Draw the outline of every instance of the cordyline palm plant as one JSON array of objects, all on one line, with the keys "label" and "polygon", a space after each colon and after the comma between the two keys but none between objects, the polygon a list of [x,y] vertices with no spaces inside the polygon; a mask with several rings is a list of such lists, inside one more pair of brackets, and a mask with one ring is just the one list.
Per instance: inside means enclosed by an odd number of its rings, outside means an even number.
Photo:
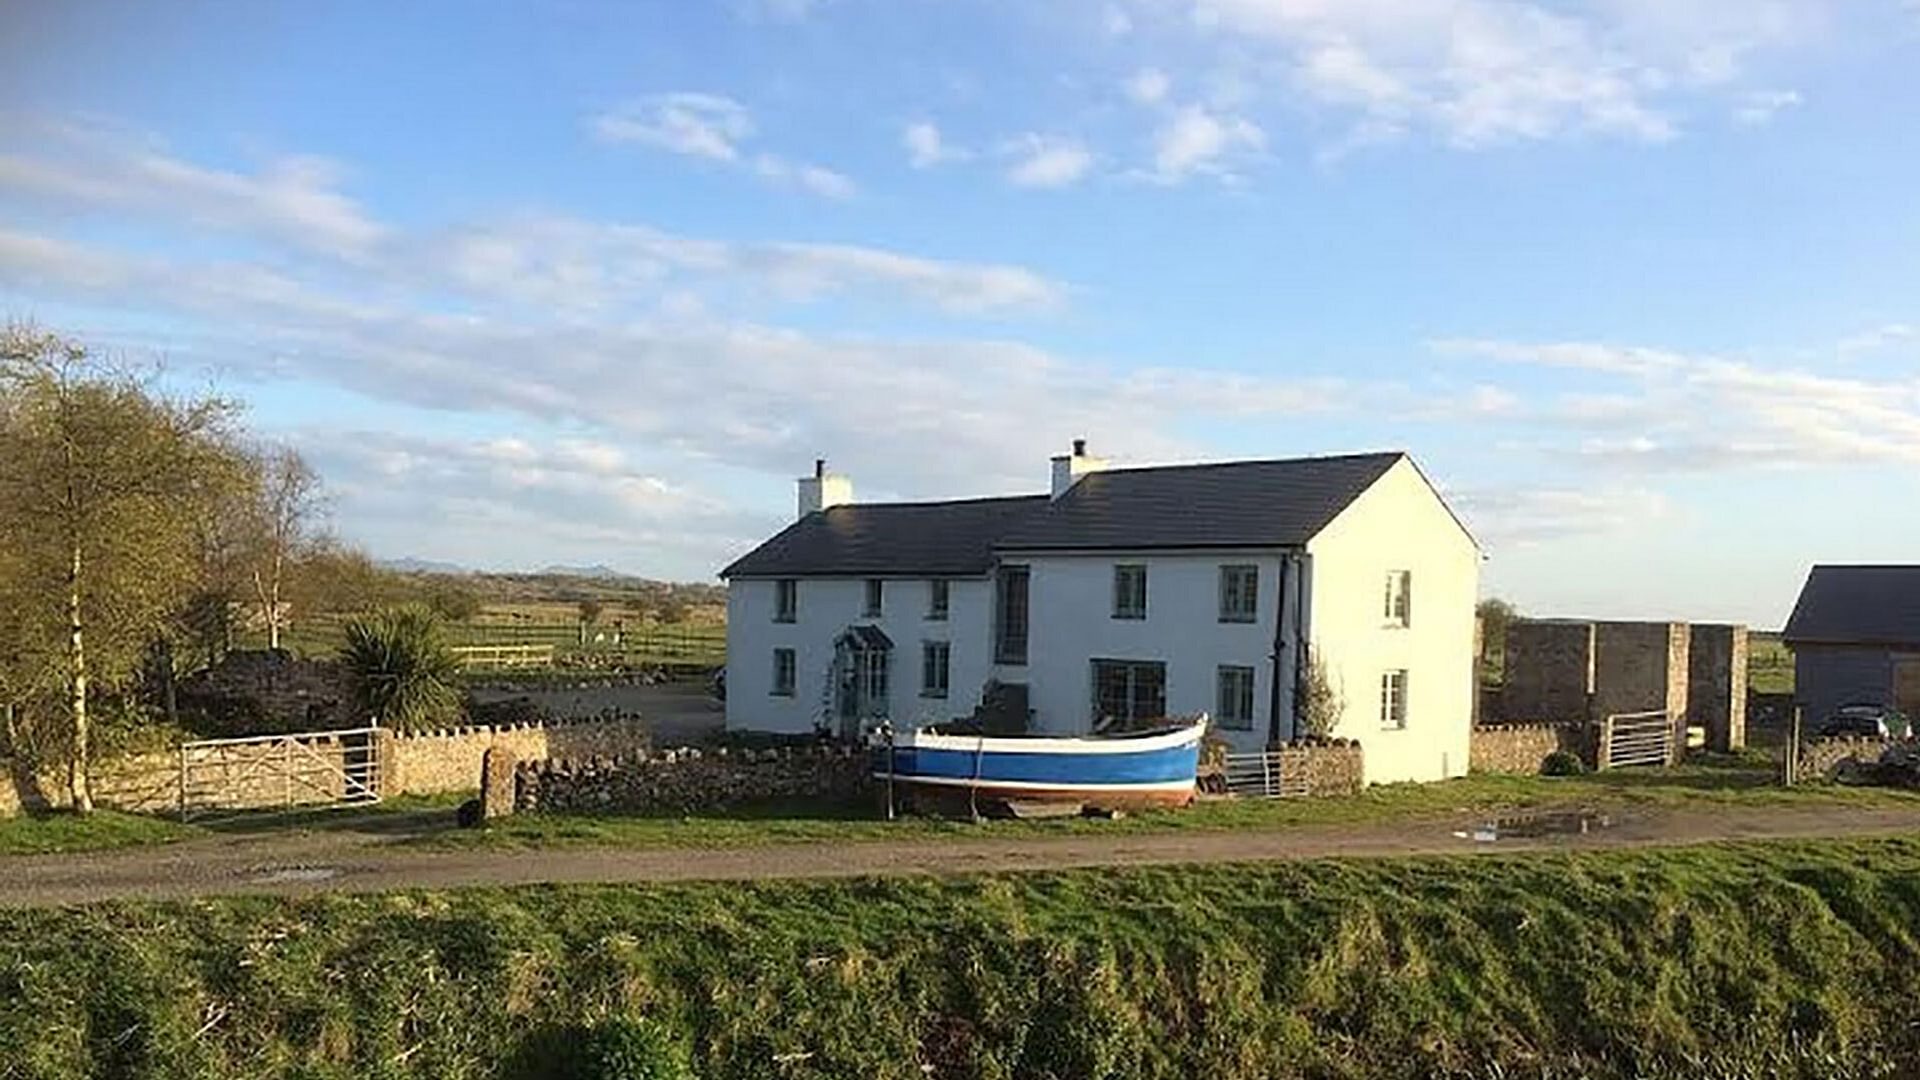
[{"label": "cordyline palm plant", "polygon": [[350,622],[340,657],[350,675],[358,712],[385,726],[409,731],[449,723],[459,711],[462,695],[456,683],[459,661],[444,643],[437,618],[424,608],[403,606]]}]

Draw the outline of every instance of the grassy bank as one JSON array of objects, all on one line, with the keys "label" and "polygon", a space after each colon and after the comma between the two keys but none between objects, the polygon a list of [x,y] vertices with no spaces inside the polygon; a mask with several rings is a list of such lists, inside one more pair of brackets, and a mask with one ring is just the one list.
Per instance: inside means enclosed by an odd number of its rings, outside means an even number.
[{"label": "grassy bank", "polygon": [[484,831],[438,831],[417,841],[437,847],[506,849],[556,846],[729,847],[779,843],[1001,837],[1087,832],[1103,835],[1171,831],[1215,831],[1427,821],[1496,811],[1591,807],[1646,807],[1734,811],[1759,806],[1920,807],[1920,792],[1830,785],[1778,786],[1771,765],[1749,759],[1731,759],[1720,764],[1684,766],[1666,770],[1624,770],[1574,777],[1476,775],[1442,783],[1376,786],[1352,796],[1315,799],[1205,801],[1188,809],[1139,813],[1116,821],[1077,819],[969,822],[921,816],[885,822],[872,806],[777,805],[686,815],[521,815],[494,822]]},{"label": "grassy bank", "polygon": [[1912,1003],[1920,993],[1920,840],[1827,845],[1734,846],[1683,851],[1136,870],[960,879],[635,889],[583,887],[113,906],[0,915],[0,1077],[523,1077],[569,1075],[569,1055],[610,1018],[646,1016],[679,1043],[704,1077],[1166,1077],[1373,1076],[1878,1075],[1917,1049]]}]

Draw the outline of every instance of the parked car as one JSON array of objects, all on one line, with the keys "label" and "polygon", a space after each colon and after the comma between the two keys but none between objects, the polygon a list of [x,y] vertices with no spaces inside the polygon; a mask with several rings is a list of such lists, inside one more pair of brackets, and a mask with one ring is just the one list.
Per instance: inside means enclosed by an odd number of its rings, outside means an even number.
[{"label": "parked car", "polygon": [[1906,716],[1892,707],[1875,703],[1861,703],[1842,706],[1824,720],[1817,731],[1821,737],[1850,736],[1876,738],[1909,738],[1912,734],[1912,724]]}]

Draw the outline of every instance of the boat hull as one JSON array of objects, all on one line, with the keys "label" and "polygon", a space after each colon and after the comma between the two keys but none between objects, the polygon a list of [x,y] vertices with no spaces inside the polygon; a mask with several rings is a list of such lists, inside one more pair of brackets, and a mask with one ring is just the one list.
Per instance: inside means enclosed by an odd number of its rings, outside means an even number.
[{"label": "boat hull", "polygon": [[877,778],[931,793],[958,793],[1017,802],[1067,802],[1099,807],[1178,806],[1193,801],[1203,723],[1186,728],[1149,736],[1107,739],[1001,738],[914,732],[902,737],[890,751],[881,750],[876,765]]}]

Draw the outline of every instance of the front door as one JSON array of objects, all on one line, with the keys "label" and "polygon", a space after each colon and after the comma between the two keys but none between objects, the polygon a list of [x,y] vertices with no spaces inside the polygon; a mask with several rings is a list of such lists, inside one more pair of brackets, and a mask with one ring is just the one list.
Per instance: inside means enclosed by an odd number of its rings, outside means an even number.
[{"label": "front door", "polygon": [[889,675],[891,649],[867,644],[849,636],[841,638],[836,651],[836,709],[841,738],[858,739],[867,727],[889,716]]}]

